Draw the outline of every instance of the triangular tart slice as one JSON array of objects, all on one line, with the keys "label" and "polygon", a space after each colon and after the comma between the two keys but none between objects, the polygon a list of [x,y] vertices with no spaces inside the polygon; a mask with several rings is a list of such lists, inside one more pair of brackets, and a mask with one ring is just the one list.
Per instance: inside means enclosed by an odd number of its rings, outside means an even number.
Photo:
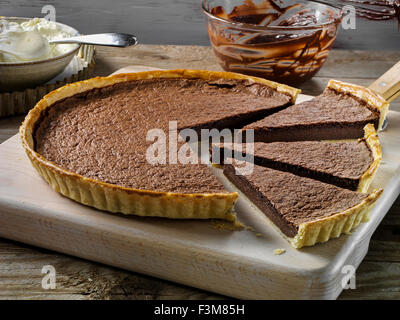
[{"label": "triangular tart slice", "polygon": [[298,175],[315,179],[344,188],[360,192],[366,192],[375,175],[381,160],[382,155],[379,140],[373,125],[369,123],[364,129],[364,137],[357,140],[325,141],[313,141],[279,142],[268,143],[258,142],[254,143],[254,147],[250,145],[234,143],[214,144],[213,147],[214,152],[218,152],[220,159],[231,158],[241,159],[244,155],[248,159],[254,160],[255,164],[270,168],[293,173]]},{"label": "triangular tart slice", "polygon": [[370,211],[383,190],[376,190],[369,194],[359,193],[321,182],[313,179],[302,177],[289,173],[255,165],[252,173],[246,176],[237,174],[235,165],[226,164],[224,168],[224,174],[241,192],[268,217],[295,249],[307,246],[312,246],[320,242],[325,242],[332,238],[338,238],[341,234],[349,232],[361,223],[368,220]]},{"label": "triangular tart slice", "polygon": [[292,106],[263,119],[245,126],[244,131],[250,130],[254,130],[255,141],[267,142],[284,141],[304,141],[317,140],[350,139],[361,138],[363,135],[363,129],[367,124],[372,123],[377,131],[381,129],[388,110],[389,105],[387,101],[367,88],[334,80],[331,80],[322,94],[310,100]]}]

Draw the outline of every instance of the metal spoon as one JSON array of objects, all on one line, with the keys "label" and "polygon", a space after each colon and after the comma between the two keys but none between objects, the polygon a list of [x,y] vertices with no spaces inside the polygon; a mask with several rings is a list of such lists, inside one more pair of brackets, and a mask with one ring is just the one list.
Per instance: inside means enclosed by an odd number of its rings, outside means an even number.
[{"label": "metal spoon", "polygon": [[344,5],[349,5],[353,6],[358,14],[372,20],[386,20],[395,18],[400,20],[400,4],[395,1],[373,1],[348,0],[312,0],[312,2],[320,3],[334,7],[338,9],[342,9]]},{"label": "metal spoon", "polygon": [[138,44],[136,36],[130,34],[118,33],[105,33],[101,34],[84,35],[48,41],[52,44],[74,43],[94,45],[108,46],[119,47],[126,47]]}]

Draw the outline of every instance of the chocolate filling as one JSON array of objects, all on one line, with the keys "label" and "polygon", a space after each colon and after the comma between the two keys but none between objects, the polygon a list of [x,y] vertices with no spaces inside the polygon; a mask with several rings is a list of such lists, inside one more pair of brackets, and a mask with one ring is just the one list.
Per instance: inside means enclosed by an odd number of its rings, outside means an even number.
[{"label": "chocolate filling", "polygon": [[[290,142],[260,143],[255,143],[253,155],[255,164],[279,170],[293,173],[300,176],[312,178],[324,182],[355,191],[358,187],[363,174],[367,171],[373,162],[372,152],[366,143],[364,139],[353,142],[336,142],[332,143],[328,142],[312,141]],[[234,150],[234,154],[237,159],[246,154],[245,144],[241,145],[218,144],[213,146],[213,150],[220,153],[220,159],[223,159],[226,149],[230,151]]]},{"label": "chocolate filling", "polygon": [[169,143],[169,121],[177,121],[178,130],[185,128],[201,128],[213,126],[223,128],[228,125],[240,128],[248,121],[265,116],[290,104],[291,97],[264,85],[243,80],[227,80],[207,81],[199,79],[156,79],[125,82],[81,93],[57,102],[43,113],[34,131],[35,150],[47,159],[68,170],[90,178],[125,187],[171,192],[190,193],[201,193],[226,192],[221,184],[213,175],[207,166],[200,164],[170,164],[168,151],[165,158],[166,163],[153,165],[148,160],[146,153],[155,141],[148,141],[147,136],[150,130],[159,129],[165,134],[167,143]]},{"label": "chocolate filling", "polygon": [[340,17],[332,10],[326,10],[323,15],[332,21],[330,25],[323,28],[310,28],[301,32],[289,29],[285,32],[268,29],[268,25],[298,27],[305,26],[309,27],[318,25],[319,20],[313,12],[306,8],[304,4],[295,2],[270,1],[272,0],[256,1],[247,0],[231,9],[228,2],[226,6],[220,5],[211,8],[210,12],[215,16],[236,23],[243,23],[265,28],[265,32],[256,32],[243,28],[237,29],[228,25],[210,21],[208,25],[208,31],[215,55],[223,68],[227,71],[242,73],[273,80],[282,83],[296,85],[310,78],[316,74],[326,60],[328,54],[336,37],[335,24],[339,23]]},{"label": "chocolate filling", "polygon": [[367,195],[344,189],[312,179],[302,177],[289,173],[255,165],[252,174],[247,176],[240,176],[235,173],[235,169],[233,165],[224,165],[224,175],[240,190],[287,236],[292,238],[296,235],[301,224],[328,217],[347,210],[360,203]]},{"label": "chocolate filling", "polygon": [[370,109],[366,103],[350,95],[337,92],[331,89],[326,89],[323,94],[309,101],[294,105],[288,108],[247,126],[243,129],[254,129],[255,141],[267,142],[280,141],[294,141],[317,140],[362,138],[364,134],[363,128],[369,123],[373,123],[377,130],[379,123],[379,113],[375,110]]}]

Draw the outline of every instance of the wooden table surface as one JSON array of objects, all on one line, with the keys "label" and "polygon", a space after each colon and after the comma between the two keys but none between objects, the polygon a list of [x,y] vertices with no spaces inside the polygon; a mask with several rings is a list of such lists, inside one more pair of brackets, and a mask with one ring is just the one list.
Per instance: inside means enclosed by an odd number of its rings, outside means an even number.
[{"label": "wooden table surface", "polygon": [[[209,39],[206,26],[206,18],[201,9],[201,0],[168,0],[168,6],[165,0],[116,0],[112,1],[106,0],[86,1],[74,0],[70,1],[58,0],[47,1],[39,0],[0,0],[1,15],[6,16],[33,17],[43,17],[42,8],[49,4],[56,8],[56,21],[72,26],[84,34],[111,32],[133,33],[137,35],[141,44],[209,45]],[[334,44],[335,48],[346,49],[356,49],[369,50],[369,48],[385,48],[385,50],[400,50],[400,36],[395,19],[387,21],[379,21],[358,17],[355,29],[345,29],[341,26]],[[349,4],[344,0],[330,0],[334,3],[344,5]]]},{"label": "wooden table surface", "polygon": [[[0,239],[0,299],[173,299],[224,299],[225,297],[142,275],[110,267],[3,239]],[[400,198],[399,198],[372,237],[368,254],[358,269],[356,275],[356,290],[344,290],[339,299],[400,299]],[[186,68],[220,70],[210,47],[186,46],[168,46],[142,45],[134,48],[119,49],[111,48],[97,48],[95,75],[107,75],[127,65],[143,65],[167,69],[178,68]],[[397,62],[400,58],[399,52],[378,52],[334,50],[323,68],[316,77],[304,84],[301,88],[305,94],[315,95],[321,92],[331,78],[367,86]],[[24,117],[0,119],[0,143],[17,133],[19,125]],[[56,270],[56,290],[46,290],[41,288],[42,275],[41,270],[44,265],[53,265]],[[393,102],[390,109],[400,111],[400,102]]]}]

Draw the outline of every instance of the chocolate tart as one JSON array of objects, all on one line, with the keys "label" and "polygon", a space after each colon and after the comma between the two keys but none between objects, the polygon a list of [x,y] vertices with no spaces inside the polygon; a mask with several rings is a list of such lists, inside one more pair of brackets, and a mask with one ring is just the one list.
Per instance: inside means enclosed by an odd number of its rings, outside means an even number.
[{"label": "chocolate tart", "polygon": [[229,158],[233,157],[237,159],[245,155],[252,155],[247,159],[252,159],[258,165],[270,168],[293,173],[300,176],[311,178],[347,189],[366,193],[375,175],[381,160],[382,154],[379,139],[374,128],[373,124],[369,124],[364,127],[364,137],[358,140],[324,141],[275,142],[271,143],[255,142],[251,151],[246,149],[246,144],[240,144],[236,143],[232,144],[213,144],[213,151],[219,153],[219,159]]},{"label": "chocolate tart", "polygon": [[252,174],[245,176],[236,174],[236,166],[227,164],[223,167],[225,176],[259,208],[273,223],[294,248],[298,248],[315,245],[316,243],[325,242],[332,238],[336,238],[344,233],[348,233],[362,222],[368,221],[370,210],[382,192],[381,188],[369,194],[360,193],[341,188],[312,179],[299,176],[286,172],[255,165]]},{"label": "chocolate tart", "polygon": [[172,139],[169,135],[171,120],[178,130],[189,129],[238,127],[295,103],[299,90],[262,79],[230,73],[188,70],[156,71],[117,75],[109,77],[96,78],[67,85],[48,94],[30,111],[20,129],[22,144],[35,169],[58,192],[80,203],[107,211],[128,214],[174,218],[216,218],[234,220],[233,205],[239,195],[226,191],[207,166],[202,164],[150,163],[146,155],[153,141],[149,141],[149,131],[159,129],[166,134],[169,144]]},{"label": "chocolate tart", "polygon": [[381,97],[373,93],[370,89],[334,80],[331,80],[322,94],[308,101],[294,105],[270,116],[246,126],[243,131],[254,130],[255,141],[267,142],[284,141],[300,141],[321,140],[344,139],[355,139],[362,138],[364,133],[363,129],[368,123],[372,123],[377,131],[381,129],[388,110],[389,104]]}]

